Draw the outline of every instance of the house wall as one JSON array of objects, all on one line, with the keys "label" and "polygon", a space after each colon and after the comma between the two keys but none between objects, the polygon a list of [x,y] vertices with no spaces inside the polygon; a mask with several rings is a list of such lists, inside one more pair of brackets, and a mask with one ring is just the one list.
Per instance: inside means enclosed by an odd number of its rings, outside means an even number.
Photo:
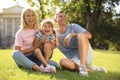
[{"label": "house wall", "polygon": [[[12,48],[14,44],[15,34],[19,28],[20,24],[21,13],[23,8],[22,7],[17,5],[18,6],[15,6],[5,9],[4,8],[2,13],[0,13],[0,48]],[[19,13],[18,11],[19,9]]]}]

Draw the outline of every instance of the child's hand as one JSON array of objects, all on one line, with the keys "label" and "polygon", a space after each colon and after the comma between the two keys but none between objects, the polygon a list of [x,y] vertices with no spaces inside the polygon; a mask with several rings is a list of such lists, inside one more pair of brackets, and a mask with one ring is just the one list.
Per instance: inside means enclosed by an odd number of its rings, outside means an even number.
[{"label": "child's hand", "polygon": [[40,46],[41,42],[40,41],[36,41],[33,46],[35,48],[41,47]]},{"label": "child's hand", "polygon": [[44,41],[46,43],[50,42],[48,37],[46,37]]}]

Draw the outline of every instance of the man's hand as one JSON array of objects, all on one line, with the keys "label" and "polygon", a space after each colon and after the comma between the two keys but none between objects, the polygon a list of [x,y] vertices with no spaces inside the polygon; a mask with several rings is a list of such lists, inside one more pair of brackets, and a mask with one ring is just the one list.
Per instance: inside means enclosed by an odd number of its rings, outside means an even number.
[{"label": "man's hand", "polygon": [[70,40],[72,36],[70,35],[72,34],[69,34],[65,37],[64,42],[64,46],[69,46]]}]

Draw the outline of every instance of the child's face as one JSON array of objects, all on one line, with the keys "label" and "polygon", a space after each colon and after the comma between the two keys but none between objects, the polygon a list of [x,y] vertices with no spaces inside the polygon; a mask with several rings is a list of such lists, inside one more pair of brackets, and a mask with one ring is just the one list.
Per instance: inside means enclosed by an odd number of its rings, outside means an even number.
[{"label": "child's face", "polygon": [[43,24],[42,28],[42,32],[47,36],[48,36],[52,33],[53,29],[52,25],[51,25],[47,23],[46,23],[44,24]]}]

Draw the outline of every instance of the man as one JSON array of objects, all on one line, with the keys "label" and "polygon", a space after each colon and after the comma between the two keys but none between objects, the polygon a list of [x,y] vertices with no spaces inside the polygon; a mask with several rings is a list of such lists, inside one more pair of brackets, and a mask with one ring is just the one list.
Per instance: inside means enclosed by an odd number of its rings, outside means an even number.
[{"label": "man", "polygon": [[[75,71],[79,71],[79,74],[83,76],[88,76],[87,68],[90,67],[91,64],[93,60],[93,52],[89,42],[89,39],[93,38],[92,37],[91,33],[90,33],[85,29],[83,28],[79,25],[74,23],[67,25],[67,20],[66,15],[64,11],[60,11],[56,13],[55,18],[55,22],[57,23],[58,27],[57,31],[58,41],[58,46],[59,50],[68,58],[65,58],[61,59],[60,64],[63,69],[65,69]],[[102,69],[103,72],[103,68],[98,69],[99,68],[94,68],[94,70],[100,70]]]}]

